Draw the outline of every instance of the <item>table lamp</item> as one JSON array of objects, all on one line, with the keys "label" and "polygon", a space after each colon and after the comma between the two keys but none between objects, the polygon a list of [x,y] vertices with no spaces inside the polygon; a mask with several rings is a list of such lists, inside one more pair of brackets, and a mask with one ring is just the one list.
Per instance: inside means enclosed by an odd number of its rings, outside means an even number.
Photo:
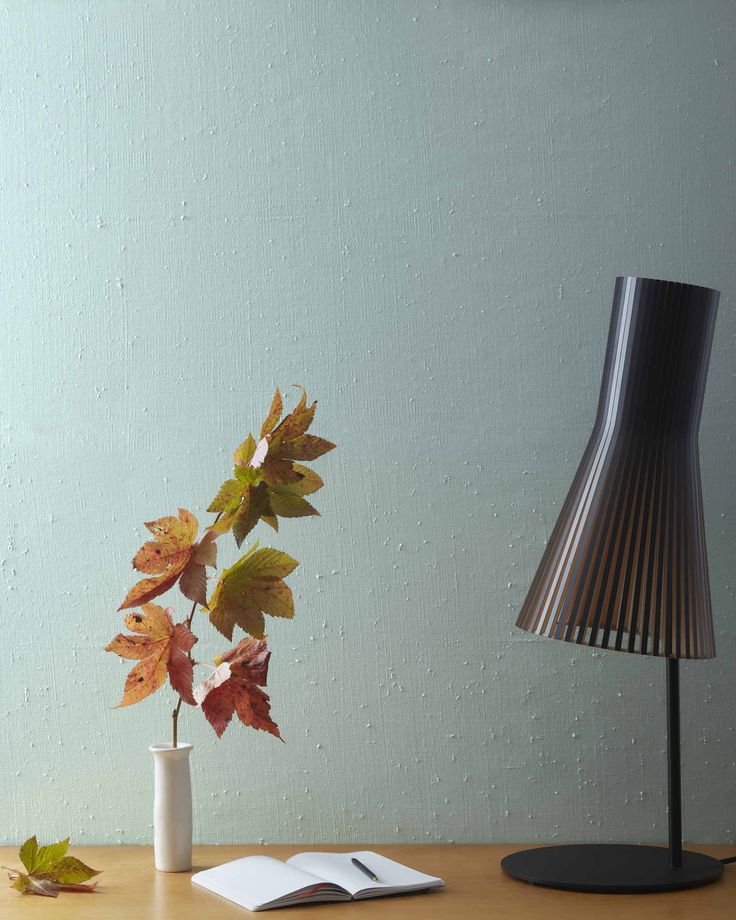
[{"label": "table lamp", "polygon": [[715,656],[697,439],[719,296],[719,291],[688,284],[631,276],[617,278],[597,414],[594,429],[515,625],[533,633],[575,644],[666,659],[669,847],[602,844],[541,847],[511,854],[501,862],[506,873],[527,882],[562,889],[612,893],[634,893],[692,888],[720,878],[724,864],[718,859],[682,849],[678,659],[707,659]]}]

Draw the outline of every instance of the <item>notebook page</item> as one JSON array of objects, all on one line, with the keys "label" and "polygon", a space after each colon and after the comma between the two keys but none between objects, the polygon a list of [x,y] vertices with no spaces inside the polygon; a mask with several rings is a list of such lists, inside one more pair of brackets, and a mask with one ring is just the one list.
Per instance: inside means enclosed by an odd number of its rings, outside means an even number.
[{"label": "notebook page", "polygon": [[[314,852],[298,854],[287,860],[287,865],[295,866],[318,877],[331,881],[350,892],[354,896],[359,893],[370,892],[387,894],[397,891],[419,890],[444,886],[443,880],[417,871],[371,851],[361,851],[350,853],[334,853]],[[350,862],[352,858],[356,858],[377,875],[380,883],[375,883]]]},{"label": "notebook page", "polygon": [[[295,893],[314,886],[324,886],[325,879],[315,877],[299,868],[270,857],[257,855],[242,858],[192,875],[192,882],[216,894],[250,910],[257,910],[275,901],[292,898]],[[323,893],[329,898],[329,888]]]}]

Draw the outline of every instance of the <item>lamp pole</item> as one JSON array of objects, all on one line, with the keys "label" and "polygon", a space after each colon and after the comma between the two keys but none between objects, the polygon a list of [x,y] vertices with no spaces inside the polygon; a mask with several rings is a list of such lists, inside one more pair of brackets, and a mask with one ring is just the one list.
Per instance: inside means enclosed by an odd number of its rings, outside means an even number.
[{"label": "lamp pole", "polygon": [[667,746],[668,768],[668,817],[669,839],[669,863],[672,868],[679,868],[682,864],[682,832],[681,787],[680,738],[679,663],[678,658],[667,658]]}]

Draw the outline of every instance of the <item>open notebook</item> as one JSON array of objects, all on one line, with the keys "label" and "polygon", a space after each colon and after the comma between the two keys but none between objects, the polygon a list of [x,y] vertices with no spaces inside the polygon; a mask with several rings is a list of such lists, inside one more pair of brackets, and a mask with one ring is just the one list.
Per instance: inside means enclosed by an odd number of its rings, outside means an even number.
[{"label": "open notebook", "polygon": [[[363,851],[351,853],[306,852],[298,854],[283,862],[272,857],[259,855],[246,857],[194,874],[191,879],[194,883],[224,898],[252,911],[319,902],[346,901],[414,891],[423,891],[445,886],[443,880],[414,870],[373,852]],[[358,868],[350,862],[355,857],[378,877],[378,883],[372,881]]]}]

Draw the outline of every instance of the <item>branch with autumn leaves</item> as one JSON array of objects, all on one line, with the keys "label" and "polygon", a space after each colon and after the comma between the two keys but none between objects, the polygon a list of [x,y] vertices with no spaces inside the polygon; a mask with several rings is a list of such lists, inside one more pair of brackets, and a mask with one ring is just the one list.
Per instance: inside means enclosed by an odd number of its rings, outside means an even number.
[{"label": "branch with autumn leaves", "polygon": [[[192,512],[180,507],[177,516],[167,516],[145,524],[155,539],[145,542],[133,559],[133,568],[146,576],[129,591],[119,609],[141,608],[123,617],[130,634],[118,634],[105,648],[121,657],[139,661],[128,674],[119,708],[138,703],[163,686],[167,677],[178,698],[173,714],[173,747],[177,746],[178,718],[182,705],[199,706],[219,738],[235,714],[243,724],[281,737],[278,727],[271,717],[269,696],[265,691],[270,654],[265,637],[265,615],[292,619],[294,612],[292,592],[284,580],[299,563],[282,551],[255,545],[221,574],[208,599],[208,569],[217,567],[217,539],[231,530],[238,548],[261,520],[278,532],[279,518],[295,518],[320,514],[305,498],[321,489],[324,481],[301,461],[312,461],[336,447],[333,443],[309,433],[317,403],[308,404],[304,390],[296,407],[282,419],[284,401],[278,388],[257,440],[250,434],[235,451],[233,477],[224,482],[207,510],[217,515],[198,540],[199,524]],[[198,639],[191,628],[198,606],[208,615],[211,624],[231,642],[236,626],[249,635],[215,659],[211,666],[193,659],[192,650]],[[187,618],[175,624],[172,609],[151,602],[178,584],[181,594],[193,603]],[[194,666],[209,667],[209,674],[194,688]]]}]

